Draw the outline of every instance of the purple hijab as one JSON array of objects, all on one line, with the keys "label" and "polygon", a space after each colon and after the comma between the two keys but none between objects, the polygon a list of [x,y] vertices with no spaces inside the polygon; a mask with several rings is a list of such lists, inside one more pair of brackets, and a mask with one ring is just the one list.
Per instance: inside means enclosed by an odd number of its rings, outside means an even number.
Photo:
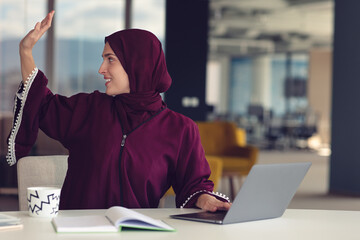
[{"label": "purple hijab", "polygon": [[124,132],[127,133],[160,110],[165,106],[159,93],[165,92],[171,85],[171,78],[167,70],[165,58],[162,48],[161,43],[154,34],[144,30],[136,29],[129,29],[116,32],[106,37],[104,42],[108,42],[110,46],[120,61],[129,78],[130,89],[130,93],[117,95],[114,99],[120,99],[120,101],[116,101],[116,107],[121,111],[118,111]]}]

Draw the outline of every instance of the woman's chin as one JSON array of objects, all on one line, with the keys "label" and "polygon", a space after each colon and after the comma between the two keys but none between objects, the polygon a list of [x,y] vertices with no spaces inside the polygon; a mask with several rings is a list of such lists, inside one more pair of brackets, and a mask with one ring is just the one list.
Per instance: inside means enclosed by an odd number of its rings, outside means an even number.
[{"label": "woman's chin", "polygon": [[105,94],[110,96],[114,96],[116,95],[111,92],[112,91],[107,91],[106,89]]}]

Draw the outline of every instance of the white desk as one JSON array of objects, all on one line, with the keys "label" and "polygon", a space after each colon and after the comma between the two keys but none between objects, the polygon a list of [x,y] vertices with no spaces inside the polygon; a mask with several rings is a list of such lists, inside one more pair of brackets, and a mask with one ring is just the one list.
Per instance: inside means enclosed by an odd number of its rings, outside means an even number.
[{"label": "white desk", "polygon": [[[360,239],[360,211],[305,210],[286,210],[285,214],[280,218],[250,222],[226,225],[219,225],[180,220],[172,219],[168,215],[173,214],[192,212],[197,210],[191,209],[137,209],[137,211],[157,219],[161,219],[170,225],[176,228],[177,232],[133,231],[125,231],[117,233],[109,233],[103,234],[97,233],[93,234],[85,233],[73,234],[66,233],[60,234],[55,232],[50,222],[50,219],[33,218],[28,216],[27,212],[1,212],[3,213],[19,217],[22,219],[24,226],[23,230],[17,230],[4,232],[0,232],[0,240],[14,240],[33,239],[35,240],[68,239],[155,239],[159,240],[164,239],[179,239],[183,240],[188,239],[198,239],[205,240],[218,239],[222,240],[229,239],[262,239],[260,240],[281,239],[291,240],[298,239],[320,239],[333,240],[345,239],[349,240],[354,239]],[[102,214],[104,210],[91,210],[85,211],[77,210],[75,211],[61,211],[60,214],[64,216]]]}]

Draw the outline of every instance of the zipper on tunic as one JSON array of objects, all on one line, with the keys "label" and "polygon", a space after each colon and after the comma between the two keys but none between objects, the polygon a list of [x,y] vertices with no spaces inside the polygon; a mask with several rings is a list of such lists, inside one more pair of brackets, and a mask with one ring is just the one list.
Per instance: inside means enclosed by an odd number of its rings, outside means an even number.
[{"label": "zipper on tunic", "polygon": [[125,133],[122,138],[121,146],[122,148],[125,144],[125,143],[127,136]]},{"label": "zipper on tunic", "polygon": [[[119,158],[119,173],[121,173],[121,159],[122,154],[125,143],[127,136],[126,134],[123,134],[122,138],[120,151]],[[122,184],[121,174],[120,174],[119,178],[120,192],[120,205],[123,204],[123,193],[121,188]]]},{"label": "zipper on tunic", "polygon": [[[148,119],[140,124],[136,127],[126,134],[123,134],[122,137],[120,152],[119,157],[119,171],[120,175],[119,175],[120,193],[120,206],[122,206],[123,202],[123,192],[121,188],[122,186],[122,177],[121,172],[122,166],[121,168],[122,159],[122,155],[125,143],[128,136],[128,135],[134,131],[142,125],[149,121],[153,118],[159,114],[164,110],[166,109],[166,107],[162,109],[159,112],[152,116]],[[122,133],[124,133],[124,129],[122,127]],[[120,124],[121,126],[121,123]]]}]

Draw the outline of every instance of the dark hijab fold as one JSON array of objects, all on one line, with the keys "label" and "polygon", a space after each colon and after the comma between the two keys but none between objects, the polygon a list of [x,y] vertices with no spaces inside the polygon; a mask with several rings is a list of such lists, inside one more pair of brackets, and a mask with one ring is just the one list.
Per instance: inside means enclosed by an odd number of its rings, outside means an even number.
[{"label": "dark hijab fold", "polygon": [[160,93],[164,92],[171,86],[171,78],[167,70],[165,59],[161,44],[155,35],[147,31],[138,29],[129,29],[116,32],[105,38],[105,42],[108,42],[110,46],[120,61],[129,78],[130,93],[117,95],[114,99],[121,123],[126,134],[130,131],[165,107],[165,103],[163,103]]}]

